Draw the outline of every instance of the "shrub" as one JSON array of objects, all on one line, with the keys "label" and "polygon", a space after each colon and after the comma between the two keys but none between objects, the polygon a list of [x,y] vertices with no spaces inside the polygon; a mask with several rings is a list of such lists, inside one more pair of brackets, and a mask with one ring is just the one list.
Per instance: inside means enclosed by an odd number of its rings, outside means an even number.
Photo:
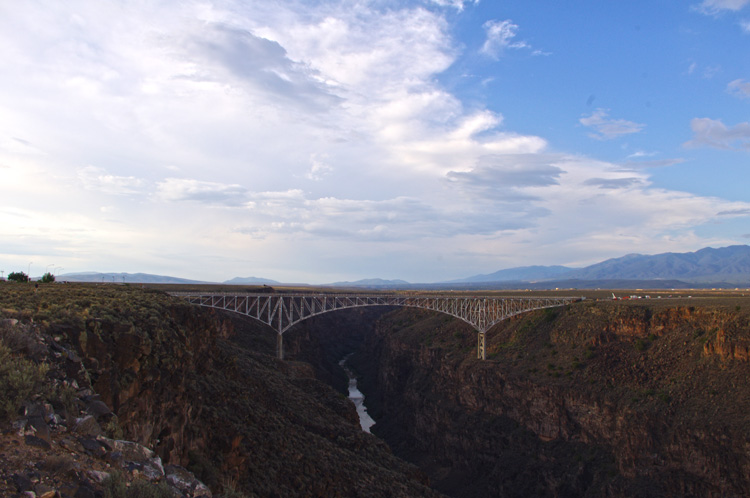
[{"label": "shrub", "polygon": [[639,351],[645,351],[647,347],[647,343],[641,339],[637,339],[635,342],[635,348]]},{"label": "shrub", "polygon": [[29,280],[29,276],[22,272],[12,272],[8,275],[7,280],[10,282],[28,282]]},{"label": "shrub", "polygon": [[36,394],[45,394],[45,376],[48,370],[48,365],[43,363],[38,365],[27,359],[15,357],[4,343],[0,341],[0,420],[7,421],[13,418],[18,412],[23,402],[29,399]]},{"label": "shrub", "polygon": [[658,394],[658,398],[663,402],[665,403],[669,403],[670,402],[672,398],[671,397],[668,393],[662,392]]},{"label": "shrub", "polygon": [[129,485],[123,476],[119,471],[114,471],[103,481],[104,493],[104,498],[174,498],[174,494],[168,485],[163,481],[157,484],[138,479],[133,481]]}]

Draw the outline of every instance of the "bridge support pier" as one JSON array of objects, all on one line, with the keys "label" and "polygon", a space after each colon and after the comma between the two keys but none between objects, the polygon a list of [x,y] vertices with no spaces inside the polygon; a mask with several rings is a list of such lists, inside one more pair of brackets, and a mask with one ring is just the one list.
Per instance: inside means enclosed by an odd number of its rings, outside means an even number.
[{"label": "bridge support pier", "polygon": [[284,359],[283,348],[283,334],[279,333],[278,335],[277,333],[277,357],[280,361]]},{"label": "bridge support pier", "polygon": [[485,360],[486,359],[485,350],[485,332],[479,332],[478,335],[478,341],[477,358],[481,360]]}]

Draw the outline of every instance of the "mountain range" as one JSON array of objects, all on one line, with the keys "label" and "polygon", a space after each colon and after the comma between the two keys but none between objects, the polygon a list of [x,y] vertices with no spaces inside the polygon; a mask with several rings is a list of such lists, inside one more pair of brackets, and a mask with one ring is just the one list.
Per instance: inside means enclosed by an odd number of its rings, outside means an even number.
[{"label": "mountain range", "polygon": [[[581,268],[573,268],[562,266],[527,266],[500,270],[493,273],[476,275],[462,279],[430,284],[412,284],[403,280],[365,279],[352,282],[337,282],[325,285],[337,287],[388,288],[416,288],[421,287],[442,288],[449,287],[486,288],[503,288],[522,287],[545,288],[555,287],[652,288],[659,285],[671,288],[697,286],[750,286],[750,245],[735,245],[721,248],[705,248],[695,252],[679,253],[665,253],[654,255],[630,254]],[[103,273],[89,272],[83,273],[57,275],[58,280],[76,282],[157,283],[189,284],[201,284],[212,283],[173,277],[139,273]],[[236,277],[221,283],[229,285],[281,285],[278,281],[257,277]]]},{"label": "mountain range", "polygon": [[665,253],[654,255],[628,254],[622,257],[611,259],[582,268],[569,268],[562,266],[538,266],[522,267],[499,271],[488,275],[479,275],[456,281],[462,283],[505,282],[540,282],[556,280],[575,280],[590,281],[613,280],[638,280],[642,281],[663,280],[674,280],[686,283],[701,284],[711,283],[744,284],[750,283],[750,245],[736,245],[722,248],[705,248],[695,252],[679,253]]}]

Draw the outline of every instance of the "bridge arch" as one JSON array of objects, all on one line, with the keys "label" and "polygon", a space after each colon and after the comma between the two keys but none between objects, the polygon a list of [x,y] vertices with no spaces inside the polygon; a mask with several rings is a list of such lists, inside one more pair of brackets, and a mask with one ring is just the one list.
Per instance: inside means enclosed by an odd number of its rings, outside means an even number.
[{"label": "bridge arch", "polygon": [[371,306],[396,306],[420,308],[444,313],[470,324],[478,333],[477,358],[485,360],[485,334],[492,326],[510,317],[533,310],[563,306],[583,299],[578,297],[514,297],[442,295],[394,294],[284,294],[195,293],[184,292],[170,294],[186,299],[193,304],[242,314],[272,327],[277,331],[277,357],[283,360],[283,334],[294,325],[313,316],[343,309]]}]

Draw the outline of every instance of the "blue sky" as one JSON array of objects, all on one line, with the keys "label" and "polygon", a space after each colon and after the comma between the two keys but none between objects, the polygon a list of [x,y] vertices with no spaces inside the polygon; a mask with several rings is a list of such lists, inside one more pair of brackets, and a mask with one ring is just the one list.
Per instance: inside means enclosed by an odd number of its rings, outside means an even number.
[{"label": "blue sky", "polygon": [[6,271],[88,271],[148,272],[215,281],[251,275],[286,281],[317,283],[375,277],[431,282],[533,264],[580,266],[629,253],[681,252],[750,242],[750,0],[646,2],[437,0],[104,2],[74,1],[0,4],[0,241],[0,269]]}]

